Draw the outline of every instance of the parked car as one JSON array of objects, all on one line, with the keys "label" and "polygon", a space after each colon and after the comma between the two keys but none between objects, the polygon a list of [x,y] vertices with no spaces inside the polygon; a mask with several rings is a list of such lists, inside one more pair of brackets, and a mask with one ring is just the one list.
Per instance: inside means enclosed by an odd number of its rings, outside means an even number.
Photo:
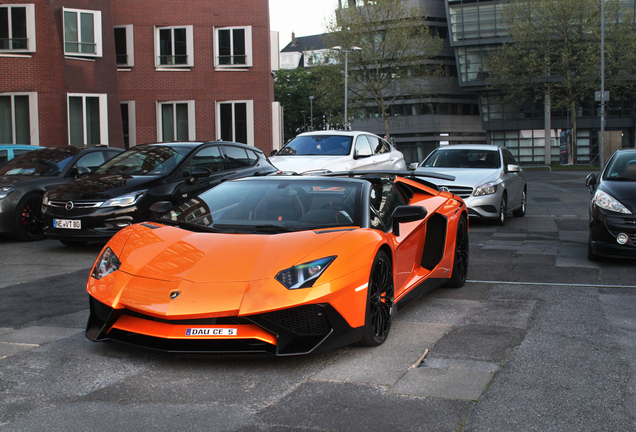
[{"label": "parked car", "polygon": [[15,157],[25,153],[33,150],[40,149],[43,147],[31,145],[7,144],[0,144],[0,166]]},{"label": "parked car", "polygon": [[87,173],[124,150],[102,146],[88,149],[82,149],[71,146],[51,147],[30,151],[14,158],[0,167],[0,233],[12,233],[15,238],[24,241],[42,240],[45,236],[42,215],[42,198],[45,192],[74,180],[80,174]]},{"label": "parked car", "polygon": [[85,336],[94,341],[110,340],[164,351],[223,353],[266,353],[280,356],[306,354],[358,342],[366,346],[378,346],[387,339],[394,315],[418,296],[442,285],[458,289],[466,282],[469,250],[467,211],[462,201],[405,172],[390,171],[357,177],[341,176],[273,176],[227,181],[186,201],[155,221],[134,225],[119,232],[103,249],[87,281],[90,312]]},{"label": "parked car", "polygon": [[411,167],[416,169],[416,173],[436,172],[455,176],[455,181],[432,180],[438,185],[445,188],[465,201],[471,217],[492,221],[498,225],[503,226],[510,211],[516,217],[524,217],[526,212],[527,188],[525,179],[522,170],[509,150],[504,147],[489,145],[451,145],[437,148],[418,166]]},{"label": "parked car", "polygon": [[122,153],[90,174],[49,192],[44,196],[43,209],[47,236],[68,245],[84,244],[91,240],[106,241],[125,226],[150,219],[152,213],[149,208],[157,201],[170,201],[175,205],[188,199],[192,196],[225,180],[244,176],[265,175],[277,171],[261,150],[246,145],[229,142],[182,142],[178,143],[155,143],[136,146]]},{"label": "parked car", "polygon": [[376,135],[370,133],[357,131],[316,131],[300,134],[289,142],[270,159],[273,164],[282,171],[294,172],[302,174],[325,172],[369,170],[407,170],[403,155],[389,143]]},{"label": "parked car", "polygon": [[624,258],[636,258],[636,149],[622,149],[616,151],[609,160],[599,179],[595,173],[589,174],[586,179],[586,184],[593,195],[589,208],[589,227],[588,260],[595,261],[601,257]]}]

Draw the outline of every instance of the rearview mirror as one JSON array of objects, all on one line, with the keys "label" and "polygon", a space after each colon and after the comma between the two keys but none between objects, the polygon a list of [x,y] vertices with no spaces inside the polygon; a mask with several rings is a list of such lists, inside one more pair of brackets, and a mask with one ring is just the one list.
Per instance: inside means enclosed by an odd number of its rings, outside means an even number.
[{"label": "rearview mirror", "polygon": [[404,223],[411,222],[424,219],[427,215],[427,211],[425,207],[419,206],[411,206],[403,205],[395,208],[392,214],[393,224],[393,235],[399,236],[399,224]]},{"label": "rearview mirror", "polygon": [[277,154],[278,150],[275,149],[270,152],[270,156],[275,156]]},{"label": "rearview mirror", "polygon": [[520,167],[517,165],[512,164],[508,164],[507,166],[507,170],[505,171],[509,172],[516,173],[520,172]]},{"label": "rearview mirror", "polygon": [[411,170],[416,170],[419,166],[419,164],[417,163],[411,163],[410,165],[409,163],[408,169]]}]

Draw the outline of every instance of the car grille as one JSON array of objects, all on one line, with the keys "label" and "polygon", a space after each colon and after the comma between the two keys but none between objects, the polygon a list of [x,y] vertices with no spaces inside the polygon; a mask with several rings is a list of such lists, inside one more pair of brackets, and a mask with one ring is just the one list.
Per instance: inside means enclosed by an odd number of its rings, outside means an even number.
[{"label": "car grille", "polygon": [[87,215],[93,213],[104,201],[72,201],[73,205],[73,209],[68,210],[66,206],[69,201],[49,201],[49,212],[52,216],[63,217],[75,217]]},{"label": "car grille", "polygon": [[630,234],[629,237],[629,243],[634,244],[632,245],[636,245],[636,234]]},{"label": "car grille", "polygon": [[458,196],[463,199],[467,198],[471,196],[473,192],[473,188],[471,187],[460,186],[450,185],[443,185],[439,187],[441,188],[445,187],[451,193]]},{"label": "car grille", "polygon": [[331,326],[323,308],[317,305],[307,305],[289,309],[282,310],[275,312],[268,313],[260,315],[262,318],[298,335],[308,336],[309,335],[325,335],[330,332]]}]

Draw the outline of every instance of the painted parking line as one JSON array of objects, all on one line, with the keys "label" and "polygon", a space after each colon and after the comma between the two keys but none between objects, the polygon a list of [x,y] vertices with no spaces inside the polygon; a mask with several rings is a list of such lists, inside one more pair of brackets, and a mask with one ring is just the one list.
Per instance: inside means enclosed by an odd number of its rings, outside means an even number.
[{"label": "painted parking line", "polygon": [[529,285],[552,286],[575,287],[582,287],[605,288],[626,288],[635,289],[636,285],[612,285],[590,284],[577,284],[557,283],[535,282],[494,281],[471,280],[467,280],[466,283],[479,283],[496,284],[519,285]]}]

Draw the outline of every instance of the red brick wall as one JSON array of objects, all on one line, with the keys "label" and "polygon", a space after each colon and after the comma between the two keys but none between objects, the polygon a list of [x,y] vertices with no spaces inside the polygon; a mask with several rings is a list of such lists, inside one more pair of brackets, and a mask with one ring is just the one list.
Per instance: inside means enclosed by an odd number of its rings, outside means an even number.
[{"label": "red brick wall", "polygon": [[[269,16],[268,0],[79,0],[0,0],[0,4],[35,3],[37,51],[29,57],[16,58],[0,56],[0,92],[38,92],[40,145],[55,146],[68,144],[67,93],[104,93],[108,95],[109,117],[109,145],[123,148],[120,101],[136,101],[137,144],[157,140],[156,119],[156,101],[195,100],[196,140],[215,139],[215,102],[229,100],[253,100],[255,145],[268,153],[272,146],[271,105],[274,99],[270,65]],[[66,59],[63,52],[62,6],[76,8],[102,11],[103,57],[90,61]],[[188,72],[156,71],[154,57],[154,26],[169,26],[174,25],[194,25],[194,67]],[[252,26],[253,67],[245,72],[214,71],[213,27]],[[135,64],[131,71],[117,71],[114,50],[113,25],[123,25],[134,24]]]},{"label": "red brick wall", "polygon": [[[19,58],[0,56],[0,92],[37,92],[38,98],[40,146],[59,146],[68,144],[67,93],[107,93],[109,98],[109,145],[123,148],[123,136],[118,96],[118,87],[114,56],[114,43],[112,33],[112,16],[110,10],[110,1],[104,0],[97,2],[88,0],[58,1],[36,0],[26,1],[0,0],[0,4],[35,3],[36,39],[37,43],[36,50],[32,55]],[[89,61],[65,59],[63,51],[62,6],[102,11],[102,18],[104,57]]]},{"label": "red brick wall", "polygon": [[[216,138],[215,123],[215,102],[227,100],[253,100],[255,145],[268,153],[272,146],[271,104],[274,100],[270,61],[269,24],[268,2],[263,0],[136,0],[132,9],[129,0],[112,0],[114,25],[133,25],[135,64],[131,71],[119,71],[120,96],[122,101],[136,101],[137,143],[152,142],[157,140],[156,101],[171,101],[195,100],[196,126],[196,140],[212,140]],[[194,66],[188,71],[156,71],[154,56],[154,26],[180,26],[192,25],[194,29]],[[214,27],[252,26],[252,42],[253,66],[247,71],[214,71]]]}]

